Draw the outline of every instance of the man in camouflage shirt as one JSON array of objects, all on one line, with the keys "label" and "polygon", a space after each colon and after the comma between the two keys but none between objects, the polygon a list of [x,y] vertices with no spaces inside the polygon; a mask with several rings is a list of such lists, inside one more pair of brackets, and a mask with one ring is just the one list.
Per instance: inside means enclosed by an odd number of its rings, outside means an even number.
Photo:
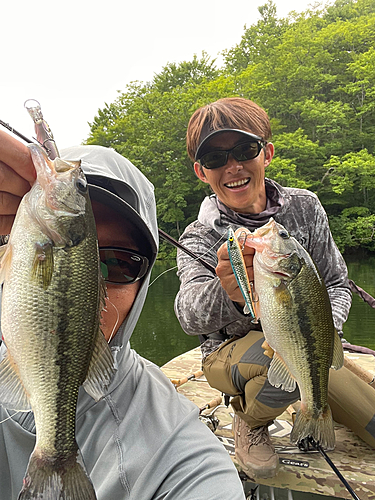
[{"label": "man in camouflage shirt", "polygon": [[[225,98],[198,109],[190,119],[187,134],[187,147],[197,177],[210,186],[214,193],[204,199],[196,221],[187,227],[179,242],[217,269],[215,274],[211,273],[196,260],[182,252],[178,252],[178,273],[181,284],[175,303],[176,314],[184,331],[190,335],[200,335],[204,372],[211,386],[232,396],[231,404],[235,412],[234,430],[237,461],[250,476],[272,477],[277,471],[278,459],[268,433],[268,425],[292,403],[299,399],[298,389],[291,393],[270,385],[267,379],[267,370],[271,360],[265,355],[261,346],[264,340],[260,326],[252,323],[251,318],[243,313],[245,303],[232,271],[227,250],[226,238],[229,224],[234,229],[245,227],[252,231],[268,222],[271,216],[303,245],[313,258],[326,285],[330,299],[335,327],[340,335],[351,305],[351,295],[345,262],[332,237],[326,214],[316,195],[308,190],[284,187],[265,177],[265,170],[272,160],[274,148],[270,141],[271,129],[267,112],[251,101],[240,98]],[[250,282],[254,277],[252,265],[254,250],[246,246],[243,251]],[[337,380],[336,396],[330,403],[336,420],[341,398],[340,391],[342,384]],[[360,436],[374,445],[374,435],[356,430]],[[330,395],[336,378],[331,376]],[[352,381],[352,375],[346,370],[345,375]]]}]

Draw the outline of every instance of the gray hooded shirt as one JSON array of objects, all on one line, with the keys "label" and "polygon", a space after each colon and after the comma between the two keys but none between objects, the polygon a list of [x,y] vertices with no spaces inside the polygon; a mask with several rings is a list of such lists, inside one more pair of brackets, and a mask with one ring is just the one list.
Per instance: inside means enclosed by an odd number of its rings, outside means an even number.
[{"label": "gray hooded shirt", "polygon": [[[346,264],[335,243],[329,228],[327,216],[319,200],[315,194],[307,190],[283,187],[272,180],[265,178],[267,205],[265,211],[259,214],[242,215],[235,212],[224,205],[213,195],[206,197],[202,203],[197,221],[187,226],[179,242],[215,268],[218,262],[217,251],[226,240],[229,225],[234,229],[245,227],[252,231],[268,222],[271,216],[288,230],[310,254],[317,266],[327,288],[331,303],[335,327],[340,333],[349,313],[351,302],[351,293],[348,281]],[[257,328],[236,304],[232,302],[220,283],[219,278],[179,249],[177,261],[181,285],[175,300],[175,311],[182,327],[188,335],[201,335],[202,356],[205,357],[218,347],[226,338],[235,335],[244,336],[252,329]]]},{"label": "gray hooded shirt", "polygon": [[[81,387],[79,394],[76,421],[76,437],[88,473],[93,483],[98,500],[149,500],[153,499],[216,500],[245,500],[243,489],[236,470],[223,446],[212,433],[198,418],[198,408],[175,390],[173,386],[157,366],[143,358],[130,348],[129,340],[141,312],[146,296],[150,273],[144,280],[129,314],[110,344],[117,370],[103,399],[96,403]],[[131,191],[141,223],[147,227],[154,242],[154,258],[156,253],[158,234],[153,186],[130,162],[114,151],[96,146],[81,146],[63,151],[63,158],[71,160],[81,159],[83,169],[90,183],[94,178],[111,179]],[[0,405],[0,500],[17,500],[30,455],[35,445],[35,426],[32,412],[14,414]],[[6,349],[3,343],[0,353],[0,359],[4,356]]]}]

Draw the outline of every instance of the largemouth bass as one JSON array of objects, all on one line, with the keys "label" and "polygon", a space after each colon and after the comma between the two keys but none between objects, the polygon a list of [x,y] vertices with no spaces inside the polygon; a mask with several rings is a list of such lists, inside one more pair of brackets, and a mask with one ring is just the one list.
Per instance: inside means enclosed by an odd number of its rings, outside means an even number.
[{"label": "largemouth bass", "polygon": [[298,444],[306,438],[312,438],[324,448],[333,450],[335,442],[333,420],[327,399],[329,368],[339,369],[343,364],[343,351],[340,339],[334,327],[329,297],[324,283],[313,261],[307,251],[286,230],[283,226],[271,219],[268,223],[254,232],[252,237],[247,237],[246,244],[256,249],[253,262],[255,287],[259,300],[259,310],[261,322],[266,341],[273,351],[273,356],[268,372],[268,381],[274,386],[292,392],[298,383],[301,396],[301,407],[296,416],[296,420],[291,433],[291,443]]},{"label": "largemouth bass", "polygon": [[52,163],[39,146],[31,144],[30,148],[37,175],[37,181],[21,201],[8,243],[0,249],[1,260],[0,279],[4,283],[2,301],[2,333],[8,351],[0,366],[0,402],[6,409],[33,411],[36,425],[36,444],[30,459],[19,500],[32,499],[54,500],[58,499],[95,500],[96,496],[91,482],[85,470],[75,437],[76,407],[79,387],[83,384],[87,392],[97,401],[103,396],[114,372],[113,358],[100,328],[100,315],[104,302],[105,290],[101,274],[95,223],[89,198],[87,182],[78,163],[69,163],[57,158]]}]

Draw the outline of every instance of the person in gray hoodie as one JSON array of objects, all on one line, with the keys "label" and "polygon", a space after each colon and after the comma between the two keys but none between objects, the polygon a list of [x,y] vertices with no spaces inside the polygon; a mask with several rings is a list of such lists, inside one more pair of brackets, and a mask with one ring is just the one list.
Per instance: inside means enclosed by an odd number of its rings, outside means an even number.
[{"label": "person in gray hoodie", "polygon": [[[229,225],[234,229],[244,227],[252,231],[266,224],[271,216],[286,229],[310,254],[316,264],[328,290],[335,327],[340,335],[351,306],[351,295],[345,262],[333,239],[326,214],[316,195],[308,190],[284,187],[264,176],[274,154],[269,117],[263,109],[252,101],[241,98],[224,98],[200,108],[191,116],[187,132],[187,149],[198,178],[212,189],[213,194],[203,199],[197,220],[188,226],[179,240],[181,244],[215,268],[216,274],[207,270],[197,261],[179,249],[177,259],[180,288],[175,300],[175,312],[183,329],[188,335],[200,335],[203,370],[210,385],[231,396],[231,404],[235,412],[234,425],[235,447],[237,461],[249,476],[272,477],[277,473],[279,461],[268,432],[268,425],[292,403],[299,399],[299,391],[287,392],[270,384],[267,378],[267,372],[271,359],[265,355],[261,346],[264,340],[260,325],[253,324],[250,317],[243,312],[245,303],[230,264],[226,242]],[[330,373],[329,400],[335,420],[347,425],[368,443],[375,447],[375,417],[372,409],[364,416],[359,416],[357,405],[347,401],[348,386],[351,394],[361,394],[362,400],[369,398],[375,403],[375,394],[345,367],[335,373]],[[245,246],[243,253],[250,281],[254,279],[253,266],[254,250]]]},{"label": "person in gray hoodie", "polygon": [[[97,228],[99,247],[116,247],[132,249],[142,256],[143,266],[137,269],[130,284],[110,284],[111,274],[107,278],[107,292],[110,300],[102,314],[102,330],[107,340],[112,337],[109,345],[115,362],[116,370],[104,398],[97,403],[80,387],[76,418],[76,437],[86,468],[94,487],[98,500],[162,500],[208,500],[229,499],[244,500],[245,496],[238,474],[227,452],[210,430],[198,418],[198,408],[177,392],[158,367],[132,350],[129,341],[142,309],[146,297],[151,269],[156,257],[158,244],[158,231],[153,186],[135,166],[113,150],[97,146],[78,146],[63,150],[61,157],[67,160],[79,160],[88,181]],[[35,444],[35,425],[32,411],[13,414],[0,404],[0,500],[16,500],[21,488],[28,461]],[[28,148],[7,134],[0,132],[0,235],[9,233],[20,200],[36,178]],[[0,360],[5,356],[6,347],[3,342],[0,349]]]}]

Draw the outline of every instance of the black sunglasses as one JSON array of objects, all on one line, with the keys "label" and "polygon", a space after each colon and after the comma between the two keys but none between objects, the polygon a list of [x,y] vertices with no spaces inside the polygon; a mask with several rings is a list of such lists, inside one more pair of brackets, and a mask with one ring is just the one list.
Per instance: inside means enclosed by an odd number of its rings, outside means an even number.
[{"label": "black sunglasses", "polygon": [[238,161],[247,161],[256,158],[260,153],[263,147],[265,147],[267,143],[263,141],[249,141],[238,145],[228,150],[217,150],[206,153],[199,159],[199,163],[205,168],[210,169],[214,169],[219,168],[227,164],[229,155],[230,154]]},{"label": "black sunglasses", "polygon": [[132,284],[145,276],[149,267],[149,262],[148,258],[133,250],[110,247],[100,247],[99,250],[101,265],[101,269],[105,282],[115,284]]}]

